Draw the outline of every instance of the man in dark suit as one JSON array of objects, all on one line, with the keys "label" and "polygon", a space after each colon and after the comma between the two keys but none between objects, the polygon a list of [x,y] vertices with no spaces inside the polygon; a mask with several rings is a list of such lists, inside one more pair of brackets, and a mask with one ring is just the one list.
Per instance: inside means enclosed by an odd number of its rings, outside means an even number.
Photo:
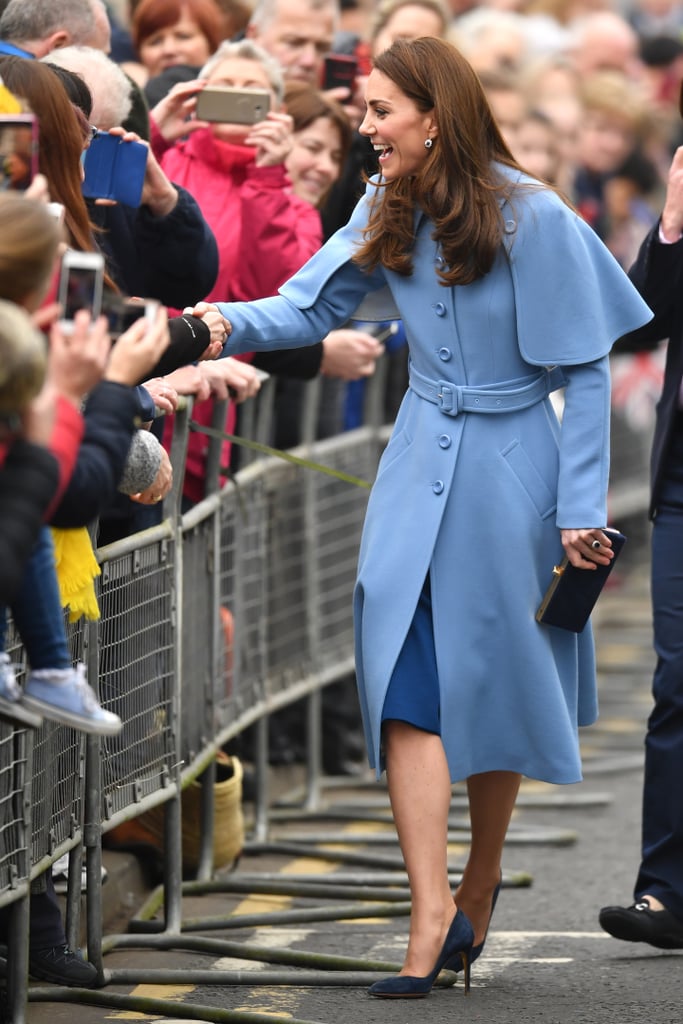
[{"label": "man in dark suit", "polygon": [[653,520],[652,543],[652,591],[654,634],[657,661],[653,682],[654,705],[646,727],[641,860],[634,890],[635,901],[630,907],[610,906],[600,910],[601,927],[617,939],[645,942],[662,949],[683,948],[683,799],[680,786],[683,775],[683,147],[676,149],[668,176],[665,205],[660,219],[644,241],[629,275],[655,314],[653,321],[617,342],[616,351],[634,351],[654,348],[664,339],[669,339],[663,389],[658,409],[653,443],[650,516]]}]

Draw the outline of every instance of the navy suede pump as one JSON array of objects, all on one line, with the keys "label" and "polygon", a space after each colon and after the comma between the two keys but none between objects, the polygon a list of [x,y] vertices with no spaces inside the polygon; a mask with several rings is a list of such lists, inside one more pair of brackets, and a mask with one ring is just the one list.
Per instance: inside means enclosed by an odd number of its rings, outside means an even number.
[{"label": "navy suede pump", "polygon": [[464,971],[464,984],[465,994],[469,994],[470,982],[470,960],[474,936],[472,925],[462,910],[458,909],[449,929],[434,968],[428,975],[422,977],[403,975],[393,976],[374,983],[368,990],[370,995],[383,998],[422,998],[429,994],[438,975],[448,962],[458,956]]},{"label": "navy suede pump", "polygon": [[[470,965],[478,958],[483,950],[486,940],[491,921],[496,905],[501,886],[501,881],[496,886],[492,896],[491,909],[489,920],[484,938],[482,942],[472,947],[469,959]],[[455,954],[453,958],[443,966],[452,971],[457,972],[463,969],[463,964],[459,954]]]}]

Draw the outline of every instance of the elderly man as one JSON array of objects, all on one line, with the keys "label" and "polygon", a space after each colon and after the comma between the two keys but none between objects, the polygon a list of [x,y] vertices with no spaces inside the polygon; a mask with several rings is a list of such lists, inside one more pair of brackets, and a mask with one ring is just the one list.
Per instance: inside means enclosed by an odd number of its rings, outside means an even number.
[{"label": "elderly man", "polygon": [[339,19],[339,9],[337,0],[259,0],[247,25],[246,35],[277,59],[287,80],[297,79],[318,87],[321,83],[324,58],[330,51]]},{"label": "elderly man", "polygon": [[617,71],[636,81],[642,77],[643,66],[639,53],[639,41],[637,33],[623,16],[615,11],[607,10],[593,11],[574,21],[570,27],[569,53],[580,75],[584,77],[597,71]]},{"label": "elderly man", "polygon": [[70,45],[84,45],[110,52],[110,24],[104,4],[99,0],[11,0],[5,5],[0,21],[0,53],[41,58],[56,49]]}]

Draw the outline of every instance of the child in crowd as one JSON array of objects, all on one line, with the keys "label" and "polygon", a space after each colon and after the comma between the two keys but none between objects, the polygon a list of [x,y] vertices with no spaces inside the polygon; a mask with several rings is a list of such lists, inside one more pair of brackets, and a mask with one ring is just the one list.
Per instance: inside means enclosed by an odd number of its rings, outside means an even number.
[{"label": "child in crowd", "polygon": [[[6,442],[20,430],[21,418],[30,400],[45,386],[58,394],[55,430],[49,446],[57,456],[67,480],[73,467],[83,428],[78,406],[84,393],[97,383],[104,367],[106,337],[95,337],[82,344],[77,337],[66,340],[56,326],[51,331],[53,349],[49,356],[45,340],[34,328],[28,314],[36,311],[44,299],[52,278],[60,236],[45,206],[22,197],[6,195],[0,203],[0,232],[0,295],[13,301],[2,301],[0,323],[0,413]],[[40,714],[84,731],[113,735],[123,727],[120,718],[102,708],[85,678],[84,665],[73,666],[67,640],[50,531],[44,526],[27,564],[20,589],[12,605],[13,618],[30,660],[30,671],[22,694],[6,649],[7,611],[0,608],[0,712],[28,724],[40,725]],[[96,349],[80,358],[76,347]],[[30,720],[25,710],[39,713]],[[31,230],[26,230],[25,218],[29,218]]]}]

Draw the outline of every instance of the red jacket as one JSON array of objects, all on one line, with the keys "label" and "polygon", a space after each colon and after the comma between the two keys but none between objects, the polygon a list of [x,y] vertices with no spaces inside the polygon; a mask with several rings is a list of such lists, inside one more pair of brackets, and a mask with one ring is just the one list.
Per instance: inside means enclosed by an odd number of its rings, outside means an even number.
[{"label": "red jacket", "polygon": [[[47,448],[56,459],[59,467],[59,482],[45,516],[45,520],[49,521],[53,510],[57,507],[73,473],[84,430],[84,422],[80,413],[69,400],[59,395],[56,402],[55,421]],[[8,445],[0,443],[0,467],[4,464]]]},{"label": "red jacket", "polygon": [[[320,218],[316,209],[293,193],[283,165],[257,167],[254,162],[254,148],[223,143],[208,129],[196,131],[186,140],[168,149],[153,124],[152,145],[164,171],[172,181],[185,187],[194,197],[216,237],[219,251],[219,271],[215,286],[205,298],[210,301],[252,300],[272,295],[320,248],[322,237]],[[191,434],[188,452],[184,492],[194,502],[204,497],[204,468],[208,440],[204,435]],[[195,404],[193,418],[207,426],[211,421],[213,401]],[[228,467],[230,446],[225,444],[222,451],[221,466]],[[231,406],[226,427],[230,433],[234,427],[235,410]],[[173,426],[168,422],[164,438],[166,444]]]}]

